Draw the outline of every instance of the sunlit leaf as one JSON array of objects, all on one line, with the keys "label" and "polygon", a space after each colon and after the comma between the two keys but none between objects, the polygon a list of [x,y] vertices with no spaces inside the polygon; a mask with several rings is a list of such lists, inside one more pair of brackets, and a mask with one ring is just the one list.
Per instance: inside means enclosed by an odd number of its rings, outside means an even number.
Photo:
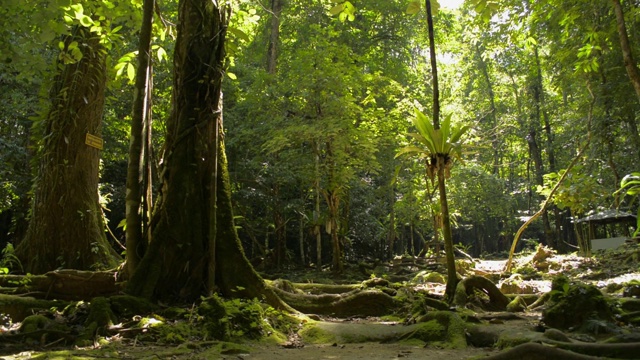
[{"label": "sunlit leaf", "polygon": [[90,27],[93,23],[93,21],[89,16],[83,15],[78,19],[81,25],[85,27]]},{"label": "sunlit leaf", "polygon": [[157,57],[160,62],[164,59],[165,59],[167,55],[165,49],[161,47],[158,47],[157,52]]},{"label": "sunlit leaf", "polygon": [[128,63],[127,66],[127,76],[130,81],[134,81],[136,73],[135,68],[132,63]]},{"label": "sunlit leaf", "polygon": [[417,14],[421,9],[421,2],[416,0],[409,2],[406,12],[407,14],[412,15]]},{"label": "sunlit leaf", "polygon": [[344,9],[344,4],[338,4],[331,8],[330,13],[330,14],[334,16],[340,14]]},{"label": "sunlit leaf", "polygon": [[408,146],[401,149],[396,153],[395,158],[397,158],[403,155],[418,153],[416,154],[424,153],[424,149],[420,148],[416,146]]},{"label": "sunlit leaf", "polygon": [[233,34],[240,39],[246,42],[250,42],[251,39],[250,38],[246,33],[239,29],[234,27],[229,27],[227,30],[231,33]]}]

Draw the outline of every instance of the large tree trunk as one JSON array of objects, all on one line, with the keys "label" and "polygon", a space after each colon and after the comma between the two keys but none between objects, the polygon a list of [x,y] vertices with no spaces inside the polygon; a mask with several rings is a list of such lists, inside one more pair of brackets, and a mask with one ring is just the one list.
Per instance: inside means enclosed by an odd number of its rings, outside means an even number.
[{"label": "large tree trunk", "polygon": [[230,195],[229,177],[224,149],[222,118],[221,83],[224,72],[224,43],[230,12],[228,4],[217,5],[207,0],[181,0],[179,6],[178,38],[175,46],[173,109],[167,125],[168,131],[166,140],[161,192],[151,223],[151,240],[148,250],[128,283],[128,292],[134,295],[158,299],[178,299],[192,301],[218,290],[225,295],[264,298],[272,305],[282,308],[286,307],[265,284],[246,259],[234,226]]},{"label": "large tree trunk", "polygon": [[[51,105],[45,120],[38,175],[35,181],[31,217],[25,238],[19,245],[16,251],[26,271],[37,274],[63,267],[83,270],[116,267],[118,256],[106,239],[98,192],[99,149],[88,145],[86,139],[87,135],[100,136],[106,79],[105,58],[106,52],[99,42],[99,37],[84,28],[76,28],[73,34],[64,38],[65,47],[57,65],[58,71],[51,90]],[[82,55],[79,60],[79,49]]]}]

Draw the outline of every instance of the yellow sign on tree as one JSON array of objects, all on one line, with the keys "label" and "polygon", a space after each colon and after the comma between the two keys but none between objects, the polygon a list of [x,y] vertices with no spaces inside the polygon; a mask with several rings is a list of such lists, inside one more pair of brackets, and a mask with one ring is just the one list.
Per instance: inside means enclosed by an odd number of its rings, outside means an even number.
[{"label": "yellow sign on tree", "polygon": [[86,135],[85,144],[87,145],[95,148],[101,150],[103,149],[103,139],[97,136],[87,133]]}]

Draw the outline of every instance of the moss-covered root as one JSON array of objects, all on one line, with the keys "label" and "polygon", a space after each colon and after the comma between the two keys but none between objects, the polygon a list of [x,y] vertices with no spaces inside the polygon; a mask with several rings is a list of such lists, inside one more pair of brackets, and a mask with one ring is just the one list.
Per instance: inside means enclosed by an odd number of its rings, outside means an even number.
[{"label": "moss-covered root", "polygon": [[536,343],[525,343],[512,348],[492,356],[481,358],[484,360],[552,360],[596,360],[600,358],[591,356],[580,354],[565,350]]},{"label": "moss-covered root", "polygon": [[471,276],[459,282],[456,289],[453,304],[459,307],[463,307],[466,306],[469,296],[473,294],[475,288],[484,292],[489,296],[490,302],[487,306],[490,310],[495,310],[500,311],[505,310],[510,301],[504,294],[502,294],[495,284],[490,280],[481,276]]},{"label": "moss-covered root", "polygon": [[640,343],[572,343],[550,340],[545,340],[544,343],[562,349],[599,358],[624,359],[638,359],[640,352]]},{"label": "moss-covered root", "polygon": [[111,305],[108,299],[103,297],[96,297],[90,301],[90,309],[88,317],[85,322],[85,326],[88,331],[97,333],[99,335],[105,335],[108,327],[114,325],[118,320],[111,309]]},{"label": "moss-covered root", "polygon": [[20,322],[27,317],[39,310],[49,309],[54,307],[63,308],[68,304],[67,302],[36,299],[32,297],[26,297],[2,294],[0,294],[0,312],[9,315],[13,322]]},{"label": "moss-covered root", "polygon": [[276,288],[273,288],[276,294],[295,309],[304,313],[345,317],[352,316],[383,316],[391,313],[401,306],[402,302],[394,297],[390,296],[383,292],[375,290],[354,291],[340,295],[336,294],[311,295],[299,294],[292,294]]},{"label": "moss-covered root", "polygon": [[464,322],[457,313],[446,311],[434,311],[428,313],[417,320],[418,326],[415,330],[402,336],[399,340],[419,340],[429,344],[436,341],[440,346],[448,348],[457,349],[465,348],[467,345]]},{"label": "moss-covered root", "polygon": [[17,334],[12,334],[0,336],[0,344],[4,338],[23,339],[29,339],[40,342],[43,345],[57,342],[63,339],[68,343],[74,342],[74,337],[70,334],[71,330],[65,325],[47,317],[42,315],[31,315],[24,319]]}]

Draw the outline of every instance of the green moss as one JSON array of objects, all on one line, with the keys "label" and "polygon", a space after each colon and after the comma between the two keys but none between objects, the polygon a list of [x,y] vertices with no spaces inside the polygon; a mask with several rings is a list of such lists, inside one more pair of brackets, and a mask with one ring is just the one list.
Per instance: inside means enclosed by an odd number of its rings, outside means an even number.
[{"label": "green moss", "polygon": [[256,300],[236,299],[224,300],[217,296],[213,296],[203,300],[197,311],[197,319],[199,323],[203,324],[208,334],[208,338],[222,340],[237,338],[255,339],[262,338],[269,338],[274,341],[283,341],[287,339],[285,335],[298,329],[301,320],[277,310]]},{"label": "green moss", "polygon": [[27,333],[51,327],[54,322],[54,320],[48,318],[42,315],[32,315],[25,318],[22,323],[20,329],[20,333]]},{"label": "green moss", "polygon": [[381,317],[380,316],[381,321],[386,322],[402,322],[404,319],[404,317],[398,315],[392,314],[390,315],[385,315]]},{"label": "green moss", "polygon": [[291,281],[282,279],[277,279],[273,281],[271,285],[274,287],[287,292],[292,293],[297,293],[296,289],[294,285]]},{"label": "green moss", "polygon": [[[599,289],[592,285],[579,283],[571,284],[560,281],[555,281],[552,285],[553,293],[547,307],[543,312],[543,320],[548,326],[559,329],[580,328],[588,320],[601,320],[608,321],[612,320],[612,314],[611,307]],[[561,287],[562,291],[557,289]]]},{"label": "green moss", "polygon": [[155,337],[159,343],[170,344],[182,344],[195,338],[200,339],[205,338],[206,334],[202,327],[196,326],[192,323],[184,321],[180,322],[176,322],[168,324],[164,322],[157,323],[152,326],[156,334]]},{"label": "green moss", "polygon": [[458,314],[447,311],[432,311],[418,319],[419,328],[403,337],[403,340],[413,340],[417,339],[427,343],[437,342],[439,347],[455,349],[465,348],[467,346],[465,334],[465,323]]},{"label": "green moss", "polygon": [[300,318],[292,315],[283,311],[274,309],[273,307],[268,306],[264,311],[264,315],[265,325],[271,326],[269,330],[275,333],[289,334],[298,331],[303,320]]},{"label": "green moss", "polygon": [[426,342],[439,341],[444,339],[446,332],[446,327],[435,319],[419,324],[419,328],[412,334],[411,338],[416,339]]},{"label": "green moss", "polygon": [[44,340],[50,342],[65,338],[67,334],[71,332],[71,329],[67,326],[54,320],[42,315],[31,315],[24,319],[19,329],[19,332],[26,335],[26,337],[34,341],[41,342]]},{"label": "green moss", "polygon": [[13,322],[19,322],[21,321],[30,315],[35,311],[43,309],[49,309],[53,307],[63,308],[67,303],[59,301],[40,300],[30,297],[24,297],[4,294],[0,294],[0,306],[1,312],[10,316]]},{"label": "green moss", "polygon": [[531,342],[532,340],[531,336],[528,336],[524,334],[520,333],[506,332],[507,333],[502,333],[499,337],[498,341],[496,343],[496,347],[499,349],[509,348],[525,343]]},{"label": "green moss", "polygon": [[430,282],[444,284],[446,283],[446,281],[445,277],[441,274],[437,272],[432,272],[428,274],[425,280],[428,282]]},{"label": "green moss", "polygon": [[337,339],[335,335],[317,326],[317,322],[310,322],[305,324],[298,334],[301,336],[305,343],[312,344],[328,344],[335,343]]},{"label": "green moss", "polygon": [[135,315],[139,315],[152,313],[158,311],[158,306],[143,298],[127,295],[116,295],[109,298],[112,310],[121,317],[129,318]]},{"label": "green moss", "polygon": [[522,312],[526,310],[527,306],[527,305],[523,298],[519,296],[517,296],[507,305],[506,310],[509,312]]},{"label": "green moss", "polygon": [[113,325],[118,322],[117,318],[111,310],[111,305],[108,299],[104,297],[96,297],[91,300],[89,308],[89,314],[85,322],[85,327],[92,330],[97,330],[99,334],[104,335],[106,332],[106,328]]},{"label": "green moss", "polygon": [[217,296],[212,296],[212,297],[204,299],[198,308],[197,311],[198,320],[204,322],[204,328],[210,338],[220,340],[225,340],[229,338],[231,332],[226,309],[221,299]]}]

